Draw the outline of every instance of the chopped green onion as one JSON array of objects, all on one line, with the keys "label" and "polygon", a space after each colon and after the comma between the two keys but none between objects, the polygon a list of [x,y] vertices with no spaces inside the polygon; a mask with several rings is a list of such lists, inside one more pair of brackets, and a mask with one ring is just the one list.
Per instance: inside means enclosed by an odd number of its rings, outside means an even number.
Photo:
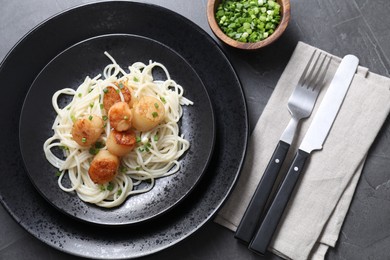
[{"label": "chopped green onion", "polygon": [[81,143],[86,143],[87,140],[84,136],[81,141],[83,142]]},{"label": "chopped green onion", "polygon": [[157,112],[153,112],[152,114],[153,118],[154,118],[158,117],[158,113]]},{"label": "chopped green onion", "polygon": [[255,42],[263,40],[271,35],[279,24],[281,20],[281,15],[280,6],[276,1],[270,0],[238,0],[234,1],[230,0],[222,0],[215,13],[215,17],[220,28],[227,36],[235,40],[243,42]]},{"label": "chopped green onion", "polygon": [[107,88],[104,88],[103,91],[105,94],[109,91],[108,90]]},{"label": "chopped green onion", "polygon": [[154,103],[155,108],[158,109],[159,107],[158,103]]},{"label": "chopped green onion", "polygon": [[89,153],[93,155],[96,155],[100,150],[102,148],[105,146],[104,142],[98,141],[93,145],[95,146],[93,146],[89,149]]},{"label": "chopped green onion", "polygon": [[105,121],[109,118],[105,115],[101,117],[103,118],[102,119]]},{"label": "chopped green onion", "polygon": [[102,104],[100,104],[100,109],[103,109],[104,107],[104,105]]},{"label": "chopped green onion", "polygon": [[120,168],[120,172],[122,173],[126,173],[126,172],[128,169],[126,167],[122,166]]},{"label": "chopped green onion", "polygon": [[160,97],[160,100],[165,104],[166,103],[166,99],[164,97]]},{"label": "chopped green onion", "polygon": [[93,108],[94,104],[95,103],[90,103],[90,107]]},{"label": "chopped green onion", "polygon": [[105,146],[104,142],[101,142],[99,141],[95,143],[95,147],[99,149],[103,148]]},{"label": "chopped green onion", "polygon": [[89,149],[89,153],[92,155],[96,155],[100,150],[94,147],[92,147]]},{"label": "chopped green onion", "polygon": [[78,97],[82,97],[82,93],[78,93]]},{"label": "chopped green onion", "polygon": [[124,85],[121,83],[118,84],[120,89],[123,89]]},{"label": "chopped green onion", "polygon": [[91,115],[87,118],[91,121],[93,118],[93,116]]},{"label": "chopped green onion", "polygon": [[138,171],[142,168],[140,167],[139,166],[134,169],[137,171]]},{"label": "chopped green onion", "polygon": [[136,142],[138,143],[141,142],[141,139],[138,135],[136,138]]},{"label": "chopped green onion", "polygon": [[120,189],[117,191],[117,195],[120,196],[122,193],[122,189]]},{"label": "chopped green onion", "polygon": [[65,150],[69,150],[69,147],[65,146],[60,146],[60,149]]},{"label": "chopped green onion", "polygon": [[109,183],[106,188],[108,191],[112,191],[114,188],[114,184],[110,182]]},{"label": "chopped green onion", "polygon": [[62,173],[61,171],[57,171],[55,174],[56,177],[60,177]]},{"label": "chopped green onion", "polygon": [[105,191],[106,189],[104,185],[100,185],[99,187],[101,191]]},{"label": "chopped green onion", "polygon": [[159,138],[158,139],[158,135],[154,135],[154,137],[153,138],[155,142],[157,142]]},{"label": "chopped green onion", "polygon": [[121,91],[118,89],[116,89],[116,92],[119,93]]},{"label": "chopped green onion", "polygon": [[137,77],[134,77],[133,80],[134,82],[138,82],[139,81]]}]

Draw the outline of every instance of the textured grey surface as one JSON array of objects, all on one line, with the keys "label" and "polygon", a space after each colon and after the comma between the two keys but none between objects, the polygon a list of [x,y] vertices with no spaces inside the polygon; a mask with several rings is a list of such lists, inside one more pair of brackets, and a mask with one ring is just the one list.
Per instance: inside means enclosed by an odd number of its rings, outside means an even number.
[{"label": "textured grey surface", "polygon": [[[390,15],[390,2],[386,0],[326,0],[322,1],[300,0],[292,0],[291,5],[292,18],[286,32],[271,48],[249,53],[223,47],[237,71],[247,95],[250,123],[253,128],[265,105],[297,42],[303,41],[339,56],[352,53],[359,57],[361,65],[367,67],[373,72],[390,77]],[[335,249],[330,250],[327,259],[390,259],[390,140],[390,120],[387,121],[370,152],[369,158],[358,186],[351,207],[344,224],[340,238]],[[165,259],[169,258],[184,259],[279,259],[272,255],[261,257],[250,252],[233,238],[233,233],[226,229],[210,222],[193,235],[177,245],[145,259]],[[94,2],[73,0],[66,1],[40,0],[23,1],[19,0],[10,1],[0,0],[0,59],[3,59],[6,54],[21,37],[36,25],[58,12],[80,4]],[[0,206],[0,259],[77,259],[47,246],[26,232]],[[166,7],[183,15],[193,21],[211,34],[206,17],[206,0],[149,0],[144,2],[157,4]]]}]

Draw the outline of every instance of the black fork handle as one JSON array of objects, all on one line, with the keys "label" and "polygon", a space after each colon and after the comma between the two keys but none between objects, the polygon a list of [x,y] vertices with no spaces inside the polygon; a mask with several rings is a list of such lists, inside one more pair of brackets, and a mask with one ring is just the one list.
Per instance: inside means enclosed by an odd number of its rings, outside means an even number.
[{"label": "black fork handle", "polygon": [[280,140],[270,160],[258,186],[249,204],[239,225],[235,234],[235,238],[249,244],[253,237],[260,221],[264,209],[272,191],[272,189],[279,172],[290,146],[291,145],[287,143]]}]

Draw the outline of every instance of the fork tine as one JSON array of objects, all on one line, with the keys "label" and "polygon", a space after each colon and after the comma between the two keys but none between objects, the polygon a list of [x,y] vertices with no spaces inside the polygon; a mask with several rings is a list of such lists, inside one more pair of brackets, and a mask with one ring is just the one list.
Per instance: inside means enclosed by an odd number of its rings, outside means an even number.
[{"label": "fork tine", "polygon": [[[318,91],[322,84],[321,84],[324,79],[330,63],[330,58],[323,71],[323,68],[324,64],[328,56],[327,54],[323,54],[322,52],[323,59],[322,57],[321,64],[317,67],[319,68],[316,67],[317,63],[312,67],[311,72],[316,71],[314,77],[309,77],[308,80],[307,88],[312,89],[313,91],[317,90]],[[321,53],[318,56],[317,61],[320,59]]]},{"label": "fork tine", "polygon": [[303,85],[304,80],[306,79],[306,75],[308,70],[309,69],[313,59],[317,50],[318,49],[315,49],[310,58],[309,61],[306,66],[298,82],[299,85]]},{"label": "fork tine", "polygon": [[[324,70],[323,70],[321,75],[318,80],[315,84],[315,88],[319,90],[323,85],[323,84],[325,77],[327,71],[330,65],[330,63],[332,59],[332,57],[329,57],[329,58]],[[326,54],[324,60],[329,56],[327,55]],[[319,85],[319,87],[316,86]]]},{"label": "fork tine", "polygon": [[[326,53],[325,56],[322,60],[318,68],[313,67],[312,71],[316,70],[315,76],[310,78],[309,80],[308,87],[309,88],[315,89],[318,77],[318,76],[320,73],[323,65],[326,58]],[[318,60],[319,60],[321,56],[321,52],[318,56]]]},{"label": "fork tine", "polygon": [[306,77],[305,78],[303,84],[302,82],[302,87],[306,85],[306,88],[310,88],[311,83],[312,85],[313,76],[312,76],[314,71],[315,73],[317,65],[319,60],[321,56],[321,53],[319,53],[314,64],[312,65],[308,76]]}]

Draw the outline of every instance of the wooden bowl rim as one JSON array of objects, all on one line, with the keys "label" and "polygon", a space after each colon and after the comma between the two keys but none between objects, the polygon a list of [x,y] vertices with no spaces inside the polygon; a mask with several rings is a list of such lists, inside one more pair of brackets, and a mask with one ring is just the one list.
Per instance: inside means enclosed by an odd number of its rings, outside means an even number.
[{"label": "wooden bowl rim", "polygon": [[207,9],[207,16],[209,25],[214,34],[222,41],[228,45],[236,48],[248,50],[254,50],[259,49],[268,45],[278,39],[283,33],[287,27],[290,19],[290,0],[276,0],[281,6],[281,21],[274,32],[267,38],[261,41],[256,42],[252,43],[245,43],[237,41],[227,36],[220,28],[215,18],[215,11],[217,6],[222,0],[208,0]]}]

